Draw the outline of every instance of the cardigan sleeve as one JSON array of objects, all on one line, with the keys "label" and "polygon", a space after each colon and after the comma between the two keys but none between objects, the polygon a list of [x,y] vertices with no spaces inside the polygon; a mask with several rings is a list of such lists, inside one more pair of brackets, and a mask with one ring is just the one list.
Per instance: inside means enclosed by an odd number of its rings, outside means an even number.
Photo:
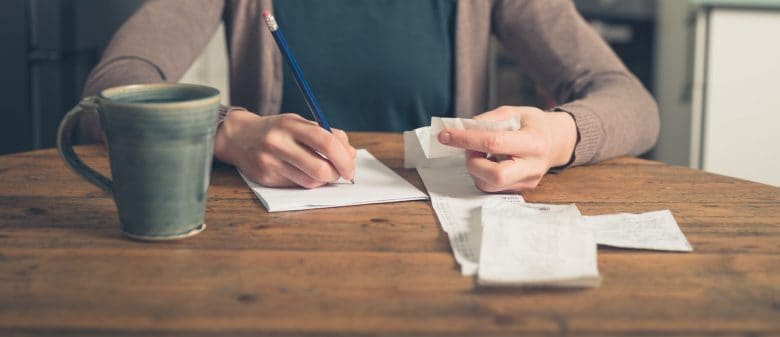
[{"label": "cardigan sleeve", "polygon": [[[82,96],[96,95],[104,89],[120,85],[178,81],[202,51],[218,27],[223,15],[224,2],[217,0],[148,0],[119,28],[104,52],[98,64],[89,74]],[[100,127],[96,117],[86,115],[80,122],[79,130],[83,141],[94,141],[100,139]]]},{"label": "cardigan sleeve", "polygon": [[623,155],[638,155],[650,149],[656,142],[659,130],[659,116],[656,102],[634,75],[630,73],[606,43],[585,21],[579,14],[570,0],[498,0],[495,4],[492,15],[493,31],[505,47],[518,61],[523,69],[549,94],[560,104],[554,110],[567,112],[574,117],[578,131],[578,142],[575,148],[572,165],[588,164]]}]

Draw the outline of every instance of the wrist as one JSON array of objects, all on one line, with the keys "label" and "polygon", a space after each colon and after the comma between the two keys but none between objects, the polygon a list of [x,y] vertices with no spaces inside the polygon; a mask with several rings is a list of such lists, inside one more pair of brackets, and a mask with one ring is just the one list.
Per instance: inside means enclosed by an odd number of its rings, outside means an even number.
[{"label": "wrist", "polygon": [[237,158],[236,153],[239,149],[236,146],[241,143],[235,138],[237,138],[243,125],[247,124],[252,116],[257,117],[256,115],[242,108],[231,110],[227,113],[221,116],[216,130],[214,149],[214,158],[222,162],[234,165],[238,164],[234,158]]},{"label": "wrist", "polygon": [[552,156],[551,167],[556,167],[563,166],[569,163],[573,156],[577,141],[577,127],[574,119],[569,113],[563,112],[549,112],[549,117],[552,122],[553,132],[554,136],[552,140],[553,144],[553,152]]}]

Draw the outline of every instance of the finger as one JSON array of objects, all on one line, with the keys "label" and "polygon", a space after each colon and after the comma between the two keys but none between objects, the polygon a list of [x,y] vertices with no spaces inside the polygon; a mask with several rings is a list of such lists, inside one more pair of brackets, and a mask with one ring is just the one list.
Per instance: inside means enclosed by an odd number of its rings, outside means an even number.
[{"label": "finger", "polygon": [[533,190],[538,186],[542,179],[528,179],[530,180],[523,181],[507,187],[501,192],[515,192],[520,193],[529,191]]},{"label": "finger", "polygon": [[[508,186],[501,186],[497,185],[493,182],[489,182],[483,178],[470,172],[476,187],[483,191],[488,192],[522,192],[534,189],[538,184],[542,178],[537,178],[533,175],[526,179],[514,183]],[[467,151],[467,160],[484,159],[493,162],[491,158],[486,158],[485,154],[472,151]]]},{"label": "finger", "polygon": [[481,190],[488,193],[493,193],[502,191],[501,187],[495,186],[477,177],[472,176],[472,178],[476,187]]},{"label": "finger", "polygon": [[285,162],[290,164],[316,181],[324,183],[335,181],[340,177],[339,173],[331,162],[312,150],[305,146],[293,141],[289,146],[279,152],[280,159]]},{"label": "finger", "polygon": [[291,123],[287,126],[293,134],[294,139],[326,157],[333,165],[340,176],[346,179],[354,179],[354,158],[348,149],[349,146],[343,144],[336,135],[323,129],[316,125],[312,124],[305,120],[297,120],[290,119]]},{"label": "finger", "polygon": [[271,187],[286,187],[299,186],[307,188],[312,188],[320,186],[326,183],[315,180],[294,166],[279,159],[268,153],[260,153],[255,156],[255,160],[249,165],[242,165],[241,171],[251,179],[256,182],[264,186]]},{"label": "finger", "polygon": [[458,129],[442,130],[438,136],[438,140],[443,144],[469,150],[492,154],[507,154],[522,157],[543,155],[544,147],[538,136],[522,130],[508,131],[459,130]]},{"label": "finger", "polygon": [[347,134],[342,130],[333,128],[335,129],[332,129],[333,132],[342,143],[348,150],[353,159],[356,157],[356,150],[349,142]]},{"label": "finger", "polygon": [[251,180],[263,186],[270,187],[288,187],[297,185],[292,181],[276,173],[278,171],[272,168],[277,164],[265,162],[259,165],[260,160],[254,160],[256,161],[244,162],[239,163],[239,170]]},{"label": "finger", "polygon": [[538,185],[540,179],[531,179],[524,181],[519,182],[510,186],[501,187],[493,185],[480,179],[476,177],[472,177],[474,181],[476,187],[485,192],[491,193],[502,192],[506,193],[507,192],[520,193],[535,189]]},{"label": "finger", "polygon": [[495,162],[486,158],[475,155],[471,153],[467,159],[466,167],[468,171],[472,176],[481,180],[487,184],[500,190],[506,190],[518,183],[541,179],[547,169],[543,161],[534,158],[530,159],[516,158]]},{"label": "finger", "polygon": [[519,111],[522,111],[523,107],[516,107],[502,106],[492,110],[488,111],[478,115],[474,116],[473,119],[478,120],[493,120],[491,121],[505,120],[518,117],[519,115]]},{"label": "finger", "polygon": [[278,172],[282,176],[296,185],[309,189],[315,188],[324,185],[328,183],[326,182],[316,180],[307,174],[296,167],[290,164],[285,162],[281,162],[280,168]]}]

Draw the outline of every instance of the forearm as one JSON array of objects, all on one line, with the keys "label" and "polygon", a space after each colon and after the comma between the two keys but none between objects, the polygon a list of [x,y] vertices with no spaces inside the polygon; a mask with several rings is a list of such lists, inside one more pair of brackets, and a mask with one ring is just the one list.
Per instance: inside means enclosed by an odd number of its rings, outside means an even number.
[{"label": "forearm", "polygon": [[614,157],[626,155],[636,156],[649,150],[656,142],[660,124],[656,102],[635,78],[616,75],[611,78],[600,78],[589,81],[589,88],[580,92],[576,98],[555,108],[555,110],[568,112],[576,119],[579,141],[575,150],[575,159],[572,165],[580,165],[594,163]]},{"label": "forearm", "polygon": [[[166,1],[147,1],[122,26],[114,35],[109,45],[104,51],[100,62],[92,71],[85,85],[83,96],[97,95],[102,89],[129,84],[151,83],[167,81],[176,82],[206,44],[219,24],[223,9],[223,0],[206,1],[168,0]],[[80,120],[79,134],[82,142],[94,142],[102,139],[99,122],[95,116],[86,116]]]},{"label": "forearm", "polygon": [[549,121],[552,125],[551,129],[558,132],[552,136],[550,143],[553,150],[551,154],[550,167],[560,167],[571,164],[577,142],[578,134],[576,123],[574,118],[569,113],[563,112],[549,112],[547,116]]},{"label": "forearm", "polygon": [[625,67],[607,45],[576,11],[571,1],[555,0],[499,1],[494,11],[495,31],[504,44],[518,59],[525,71],[560,104],[555,110],[569,112],[575,119],[580,138],[575,150],[574,165],[587,164],[622,155],[637,155],[652,147],[657,137],[659,121],[656,103],[644,87]]},{"label": "forearm", "polygon": [[214,150],[214,158],[219,161],[229,164],[238,166],[240,154],[244,149],[240,148],[236,148],[235,144],[243,144],[244,139],[239,139],[240,135],[247,132],[243,129],[250,128],[261,129],[257,121],[264,118],[244,109],[230,111],[223,116],[216,132]]},{"label": "forearm", "polygon": [[102,90],[120,85],[163,82],[164,78],[156,66],[145,60],[138,58],[120,58],[99,65],[91,72],[88,78],[83,91],[83,97],[99,94]]}]

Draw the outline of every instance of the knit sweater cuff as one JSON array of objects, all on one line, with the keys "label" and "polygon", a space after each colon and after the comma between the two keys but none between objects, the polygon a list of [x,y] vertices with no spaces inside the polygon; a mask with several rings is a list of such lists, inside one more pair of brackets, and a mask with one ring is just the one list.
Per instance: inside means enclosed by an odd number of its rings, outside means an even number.
[{"label": "knit sweater cuff", "polygon": [[554,111],[566,112],[573,116],[577,129],[577,144],[575,145],[574,158],[565,166],[577,166],[592,163],[596,161],[596,155],[601,148],[604,138],[604,134],[601,121],[598,116],[587,108],[579,104],[574,103],[561,106],[555,108]]},{"label": "knit sweater cuff", "polygon": [[217,125],[220,125],[231,111],[239,110],[248,111],[246,108],[235,106],[231,106],[220,104],[218,108],[218,116]]}]

